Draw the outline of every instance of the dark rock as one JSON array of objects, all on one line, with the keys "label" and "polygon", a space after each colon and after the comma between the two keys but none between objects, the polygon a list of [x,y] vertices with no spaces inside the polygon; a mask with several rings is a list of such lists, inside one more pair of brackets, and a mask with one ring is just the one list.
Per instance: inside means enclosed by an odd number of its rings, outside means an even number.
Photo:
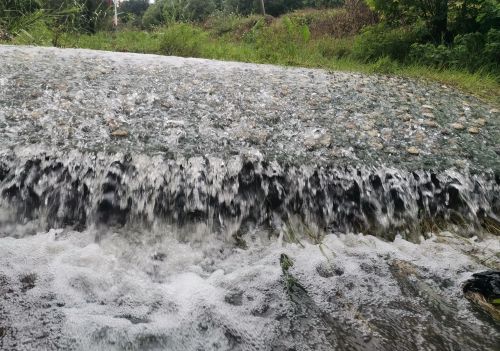
[{"label": "dark rock", "polygon": [[323,262],[316,267],[316,270],[319,275],[324,278],[329,278],[335,276],[333,275],[339,276],[343,275],[345,270],[341,267],[336,265]]},{"label": "dark rock", "polygon": [[463,285],[463,291],[466,298],[474,304],[477,308],[491,317],[498,322],[500,322],[500,271],[484,271],[486,272],[475,273],[472,278]]},{"label": "dark rock", "polygon": [[158,261],[164,261],[166,257],[166,254],[161,252],[157,253],[155,253],[152,257],[153,260]]},{"label": "dark rock", "polygon": [[130,314],[123,314],[125,315],[121,315],[114,317],[116,318],[120,318],[129,320],[132,324],[137,324],[148,323],[149,321],[148,319],[135,316],[134,316]]},{"label": "dark rock", "polygon": [[500,271],[486,271],[482,272],[473,274],[472,279],[469,280],[464,284],[463,289],[464,293],[470,292],[474,292],[479,293],[486,298],[490,302],[495,299],[500,299]]},{"label": "dark rock", "polygon": [[224,297],[225,302],[229,304],[237,306],[241,306],[243,301],[243,292],[239,291],[235,291],[237,292],[232,292],[228,294]]},{"label": "dark rock", "polygon": [[21,289],[23,292],[27,292],[26,291],[34,288],[37,279],[37,275],[35,273],[31,273],[29,274],[23,275],[20,279],[20,281],[22,285]]}]

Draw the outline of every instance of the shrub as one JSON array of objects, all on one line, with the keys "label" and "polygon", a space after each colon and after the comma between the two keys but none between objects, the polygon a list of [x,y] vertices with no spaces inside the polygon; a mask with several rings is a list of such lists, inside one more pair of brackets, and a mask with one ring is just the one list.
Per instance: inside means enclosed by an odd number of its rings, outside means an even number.
[{"label": "shrub", "polygon": [[411,62],[416,63],[421,65],[430,66],[438,68],[445,68],[450,66],[451,50],[444,45],[436,46],[430,43],[424,44],[413,43],[411,47],[409,58]]},{"label": "shrub", "polygon": [[132,21],[137,22],[137,20],[141,18],[150,5],[148,0],[126,0],[128,1],[123,1],[119,3],[119,9],[118,7],[119,14],[121,21],[127,23]]},{"label": "shrub", "polygon": [[394,74],[398,67],[396,63],[388,57],[386,56],[385,56],[380,58],[373,64],[372,68],[375,73],[386,74]]},{"label": "shrub", "polygon": [[303,0],[302,2],[303,6],[308,7],[320,8],[335,7],[341,6],[344,2],[343,0]]},{"label": "shrub", "polygon": [[150,5],[144,14],[143,19],[143,23],[144,27],[149,28],[167,23],[172,23],[181,21],[188,22],[195,21],[199,22],[207,19],[210,15],[216,11],[216,4],[215,0],[157,0],[154,4]]},{"label": "shrub", "polygon": [[500,30],[491,29],[486,35],[477,32],[456,36],[453,45],[449,46],[441,45],[436,46],[432,44],[413,44],[411,47],[410,58],[411,62],[438,68],[448,68],[465,69],[471,72],[481,70],[498,71],[499,67],[498,60],[500,56]]},{"label": "shrub", "polygon": [[265,23],[272,23],[272,18],[267,17],[263,19],[263,17],[259,15],[242,16],[235,13],[226,13],[222,11],[217,11],[210,15],[203,24],[203,28],[210,31],[217,36],[228,35],[232,38],[237,40],[241,39],[254,28],[254,27],[262,18]]},{"label": "shrub", "polygon": [[266,10],[266,14],[274,16],[279,16],[286,13],[298,8],[302,7],[302,0],[267,0],[265,3]]},{"label": "shrub", "polygon": [[177,23],[165,28],[165,31],[161,34],[160,49],[163,54],[187,57],[198,57],[202,56],[204,46],[208,40],[208,34],[200,29],[195,27],[192,25],[184,23]]},{"label": "shrub", "polygon": [[492,70],[500,71],[500,64],[499,60],[500,56],[500,30],[496,29],[490,29],[487,34],[486,39],[483,56]]},{"label": "shrub", "polygon": [[330,27],[331,27],[329,34],[338,37],[348,36],[358,34],[364,27],[376,24],[378,21],[378,16],[361,0],[346,0],[342,10],[338,12],[338,15],[331,19]]},{"label": "shrub", "polygon": [[357,0],[347,0],[344,7],[340,8],[324,10],[318,10],[310,9],[297,11],[289,15],[293,20],[299,23],[308,25],[314,38],[322,37],[326,35],[332,36],[338,38],[358,34],[363,27],[377,23],[377,16],[368,8],[364,2]]},{"label": "shrub", "polygon": [[49,28],[44,21],[37,21],[30,25],[30,27],[25,30],[23,29],[18,32],[11,40],[12,44],[25,45],[29,45],[50,46],[53,42],[53,38],[54,34]]},{"label": "shrub", "polygon": [[257,8],[255,1],[249,0],[224,0],[222,6],[224,7],[221,9],[228,13],[235,13],[243,15],[248,15],[254,12]]},{"label": "shrub", "polygon": [[168,21],[201,21],[205,19],[216,10],[216,5],[214,0],[163,0],[163,16]]},{"label": "shrub", "polygon": [[27,30],[34,24],[39,21],[44,19],[45,15],[42,2],[38,0],[34,1],[24,0],[2,0],[0,3],[0,28],[6,37],[11,35],[15,35],[22,30]]},{"label": "shrub", "polygon": [[328,37],[324,37],[315,41],[316,50],[321,56],[327,59],[337,59],[346,58],[350,56],[352,52],[352,39],[347,38],[341,39],[337,39]]},{"label": "shrub", "polygon": [[164,20],[162,8],[162,1],[158,1],[148,7],[144,14],[142,18],[142,23],[144,27],[150,29],[156,26],[158,26],[165,22],[164,21]]},{"label": "shrub", "polygon": [[485,42],[485,37],[482,33],[470,33],[456,36],[453,45],[450,50],[451,66],[459,68],[465,68],[471,71],[476,71],[482,64],[486,63],[481,54],[484,50]]},{"label": "shrub", "polygon": [[261,60],[269,63],[290,64],[295,64],[303,57],[311,36],[308,26],[299,24],[285,16],[267,26],[264,18],[261,18],[254,26],[244,37],[244,42],[254,47]]},{"label": "shrub", "polygon": [[417,25],[410,27],[391,28],[383,24],[367,27],[360,35],[356,37],[353,47],[353,57],[364,62],[374,62],[383,57],[388,57],[393,60],[404,62],[407,58],[410,52],[411,46],[414,43],[419,42],[425,33],[421,26]]}]

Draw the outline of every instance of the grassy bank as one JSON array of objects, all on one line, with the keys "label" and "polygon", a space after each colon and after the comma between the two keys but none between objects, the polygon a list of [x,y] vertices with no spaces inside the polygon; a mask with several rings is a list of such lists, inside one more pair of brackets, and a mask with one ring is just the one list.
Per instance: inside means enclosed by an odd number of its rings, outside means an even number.
[{"label": "grassy bank", "polygon": [[[265,18],[257,16],[243,17],[233,16],[221,18],[214,17],[199,25],[176,23],[149,31],[143,31],[125,28],[115,32],[99,32],[93,35],[71,34],[66,33],[59,35],[55,41],[52,33],[39,30],[37,36],[21,34],[8,43],[19,44],[56,45],[61,47],[82,48],[126,52],[146,53],[259,63],[265,63],[289,66],[311,67],[335,70],[398,75],[440,82],[476,96],[496,105],[500,105],[500,78],[494,73],[482,71],[472,73],[462,70],[446,68],[440,69],[412,63],[400,63],[386,56],[370,61],[363,60],[355,56],[360,44],[355,33],[359,28],[346,28],[340,36],[328,32],[328,28],[319,21],[314,22],[320,15],[309,12],[296,13],[276,19]],[[324,13],[320,14],[325,21],[338,15],[332,12],[330,16]]]}]

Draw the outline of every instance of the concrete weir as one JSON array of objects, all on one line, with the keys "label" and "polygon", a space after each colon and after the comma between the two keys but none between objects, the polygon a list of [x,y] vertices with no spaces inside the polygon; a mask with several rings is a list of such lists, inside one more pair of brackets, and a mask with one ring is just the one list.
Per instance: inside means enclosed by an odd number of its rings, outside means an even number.
[{"label": "concrete weir", "polygon": [[463,297],[462,286],[475,273],[500,269],[500,112],[494,107],[446,86],[398,77],[113,52],[0,45],[0,350],[54,349],[77,350],[364,350],[497,349],[498,323]]}]

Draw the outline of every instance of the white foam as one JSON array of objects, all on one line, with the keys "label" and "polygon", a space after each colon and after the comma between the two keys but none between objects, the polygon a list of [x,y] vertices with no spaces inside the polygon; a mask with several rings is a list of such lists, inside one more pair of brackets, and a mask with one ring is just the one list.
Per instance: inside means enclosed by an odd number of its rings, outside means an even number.
[{"label": "white foam", "polygon": [[[464,252],[473,247],[479,248],[485,256],[498,249],[498,242],[493,239],[472,243],[447,233],[417,245],[398,238],[392,244],[371,236],[355,235],[327,235],[321,246],[309,244],[281,244],[276,241],[266,245],[251,243],[247,250],[236,249],[213,238],[200,244],[178,242],[166,233],[142,234],[122,231],[103,233],[91,229],[83,233],[52,231],[20,239],[0,238],[0,273],[16,283],[22,275],[33,273],[37,275],[35,286],[23,298],[36,309],[35,299],[52,293],[62,305],[63,320],[50,320],[46,323],[60,324],[62,335],[75,347],[82,350],[144,349],[194,350],[199,349],[245,349],[265,350],[284,343],[279,335],[297,332],[292,329],[297,328],[306,335],[300,315],[293,317],[294,306],[285,288],[279,260],[283,252],[295,262],[289,271],[306,290],[309,297],[302,301],[306,316],[316,332],[326,323],[322,315],[326,313],[341,324],[329,328],[347,329],[347,333],[363,333],[383,344],[388,343],[379,321],[381,316],[415,319],[419,323],[434,323],[428,305],[440,303],[457,308],[456,313],[445,318],[456,318],[456,328],[440,326],[454,339],[453,333],[465,320],[481,328],[490,328],[474,316],[460,293],[460,285],[473,272],[487,268]],[[408,262],[416,271],[415,277],[408,276],[409,282],[422,289],[421,296],[406,296],[391,270],[394,262]],[[6,310],[7,319],[20,330],[31,325],[28,316],[15,314],[16,308],[2,301],[0,307]],[[320,265],[337,268],[337,272],[327,276],[317,274]],[[314,340],[306,340],[303,349],[314,349]],[[415,330],[425,345],[426,331]],[[420,307],[410,306],[418,299]],[[450,281],[445,287],[439,285],[444,281]],[[290,335],[289,341],[298,338]],[[290,326],[282,320],[290,320]]]}]

